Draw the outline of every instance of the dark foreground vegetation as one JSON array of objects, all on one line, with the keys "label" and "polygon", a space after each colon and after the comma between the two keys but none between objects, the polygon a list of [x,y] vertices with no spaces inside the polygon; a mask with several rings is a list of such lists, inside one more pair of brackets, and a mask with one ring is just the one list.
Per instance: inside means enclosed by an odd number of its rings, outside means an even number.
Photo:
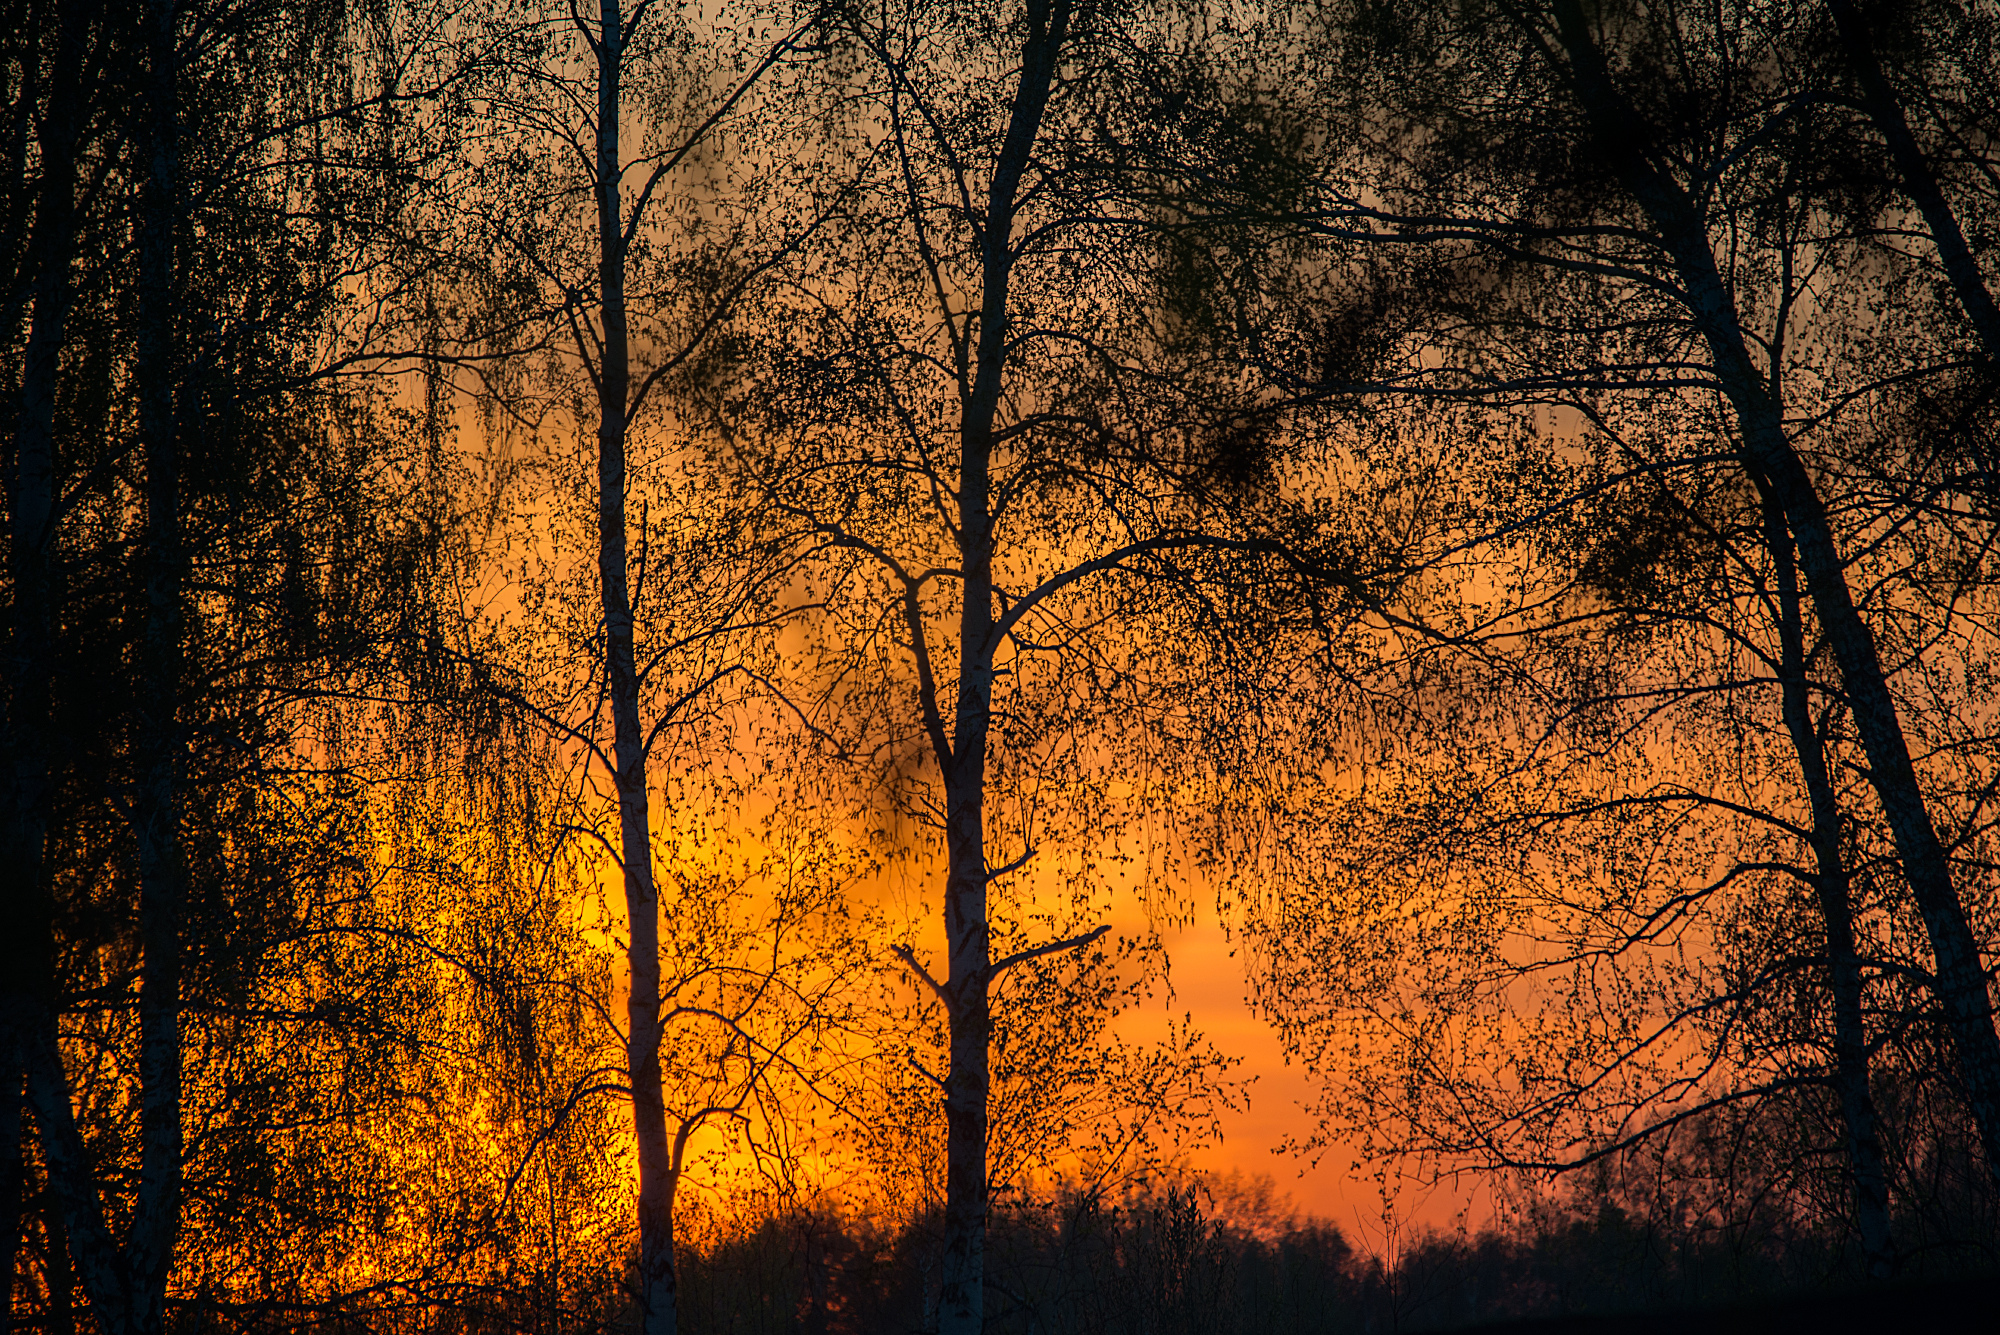
[{"label": "dark foreground vegetation", "polygon": [[[2000,1261],[1989,1201],[1952,1223],[1967,1233],[1914,1259],[1896,1281],[1874,1284],[1839,1231],[1757,1217],[1688,1217],[1685,1201],[1643,1200],[1621,1190],[1583,1191],[1507,1224],[1468,1230],[1417,1230],[1388,1254],[1360,1250],[1331,1222],[1237,1212],[1198,1186],[1130,1194],[1114,1208],[1070,1198],[998,1216],[989,1249],[988,1329],[1022,1335],[1353,1335],[1489,1326],[1530,1331],[1909,1330],[1984,1329],[2000,1296]],[[924,1260],[936,1247],[934,1225],[887,1232],[824,1210],[771,1217],[688,1262],[686,1309],[705,1329],[759,1335],[922,1331],[934,1296]]]},{"label": "dark foreground vegetation", "polygon": [[[1647,1335],[1673,1333],[1984,1331],[2000,1298],[2000,1203],[1969,1144],[1899,1140],[1915,1154],[1894,1226],[1908,1248],[1893,1279],[1873,1279],[1833,1175],[1799,1155],[1801,1126],[1709,1120],[1699,1130],[1548,1190],[1510,1189],[1450,1225],[1400,1226],[1394,1211],[1336,1221],[1297,1214],[1269,1178],[1183,1176],[1135,1183],[1116,1193],[1069,1184],[1007,1200],[989,1223],[987,1328],[1002,1335],[1364,1335],[1473,1328],[1529,1335]],[[727,1215],[699,1211],[685,1223],[678,1305],[689,1328],[733,1335],[913,1335],[935,1327],[942,1220],[935,1207],[898,1224],[826,1196],[803,1202],[741,1202]],[[266,1275],[261,1301],[192,1293],[170,1305],[167,1326],[177,1332],[526,1335],[591,1335],[628,1328],[634,1317],[629,1255],[581,1255],[554,1262],[528,1232],[413,1284],[363,1288],[334,1303],[307,1301],[312,1276]],[[15,1310],[14,1329],[65,1333],[86,1328],[80,1296],[38,1290]],[[38,1261],[49,1260],[48,1233],[30,1229]]]}]

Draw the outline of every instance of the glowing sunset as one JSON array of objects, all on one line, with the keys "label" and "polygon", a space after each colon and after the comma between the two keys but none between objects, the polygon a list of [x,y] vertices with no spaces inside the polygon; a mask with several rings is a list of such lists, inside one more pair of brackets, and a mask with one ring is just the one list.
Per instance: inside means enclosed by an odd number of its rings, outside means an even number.
[{"label": "glowing sunset", "polygon": [[0,32],[6,74],[5,643],[0,655],[0,1231],[7,1331],[1011,1335],[1977,1328],[2000,1293],[2000,475],[1996,3],[1532,3],[642,0],[19,0]]}]

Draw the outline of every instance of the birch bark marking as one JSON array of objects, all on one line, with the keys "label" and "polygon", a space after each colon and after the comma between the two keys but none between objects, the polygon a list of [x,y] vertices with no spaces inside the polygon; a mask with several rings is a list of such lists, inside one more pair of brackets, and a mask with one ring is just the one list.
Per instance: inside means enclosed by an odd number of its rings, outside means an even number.
[{"label": "birch bark marking", "polygon": [[1029,0],[1019,83],[991,180],[979,239],[982,287],[975,369],[971,389],[961,408],[958,508],[962,593],[959,639],[960,670],[949,755],[940,756],[946,783],[948,872],[944,908],[949,968],[945,989],[950,1062],[945,1082],[947,1173],[939,1335],[979,1335],[983,1328],[983,1254],[989,1207],[986,1155],[992,965],[987,914],[988,863],[985,856],[983,797],[998,626],[993,615],[991,477],[994,426],[1006,371],[1013,229],[1020,185],[1042,123],[1070,16],[1070,0]]},{"label": "birch bark marking", "polygon": [[672,1228],[673,1167],[666,1127],[660,1060],[660,983],[657,891],[651,864],[649,801],[627,561],[626,511],[628,402],[630,390],[629,334],[625,294],[627,244],[623,226],[620,132],[621,84],[627,34],[619,0],[601,0],[597,37],[590,39],[597,65],[598,92],[594,189],[598,225],[601,352],[597,381],[599,576],[620,822],[620,848],[628,927],[629,975],[627,1054],[639,1172],[638,1219],[640,1237],[637,1285],[643,1335],[673,1335],[678,1326]]},{"label": "birch bark marking", "polygon": [[1737,310],[1720,274],[1697,208],[1680,188],[1653,167],[1642,152],[1643,121],[1616,89],[1576,0],[1557,0],[1555,10],[1574,90],[1598,141],[1654,224],[1674,261],[1690,314],[1708,349],[1741,431],[1740,455],[1747,472],[1766,481],[1786,517],[1817,616],[1834,652],[1868,762],[1870,781],[1881,803],[1933,950],[1939,998],[1991,1174],[2000,1179],[2000,1047],[1983,963],[1921,789],[1872,635],[1855,607],[1821,496],[1784,432],[1781,413],[1747,352]]}]

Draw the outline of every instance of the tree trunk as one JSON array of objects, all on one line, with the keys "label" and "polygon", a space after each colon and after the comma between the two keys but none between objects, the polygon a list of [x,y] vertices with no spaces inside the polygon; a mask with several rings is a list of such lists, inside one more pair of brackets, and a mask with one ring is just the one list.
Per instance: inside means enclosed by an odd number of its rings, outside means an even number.
[{"label": "tree trunk", "polygon": [[0,1081],[0,1157],[0,1205],[0,1335],[11,1335],[16,1266],[23,1234],[24,1210],[25,1157],[23,1139],[23,1071],[19,1055],[19,1045],[9,1033],[0,1044]]},{"label": "tree trunk", "polygon": [[11,603],[5,651],[0,657],[0,742],[4,801],[0,801],[0,960],[0,1022],[12,1062],[25,1066],[26,1045],[54,1006],[52,892],[45,863],[50,808],[54,747],[50,736],[57,619],[52,552],[57,490],[54,427],[59,362],[74,296],[76,158],[85,6],[65,6],[38,149],[40,183],[24,273],[31,285],[28,335],[21,363],[19,396],[7,460],[8,552]]},{"label": "tree trunk", "polygon": [[40,1194],[40,1209],[47,1249],[45,1277],[48,1285],[51,1310],[47,1328],[55,1335],[77,1335],[75,1303],[75,1278],[60,1206],[50,1185],[44,1180]]},{"label": "tree trunk", "polygon": [[1870,1277],[1882,1281],[1894,1274],[1894,1255],[1890,1231],[1887,1178],[1869,1082],[1869,1061],[1861,1007],[1862,979],[1853,926],[1851,880],[1840,850],[1840,813],[1821,741],[1812,720],[1805,666],[1803,616],[1791,538],[1780,508],[1760,480],[1767,541],[1774,562],[1779,603],[1782,709],[1784,722],[1799,761],[1811,808],[1816,893],[1824,922],[1834,1015],[1835,1083],[1841,1105],[1848,1161],[1854,1188],[1857,1227]]},{"label": "tree trunk", "polygon": [[1905,191],[1924,219],[1951,287],[1975,330],[1990,362],[2000,367],[2000,308],[1986,287],[1966,238],[1907,122],[1902,105],[1880,67],[1867,25],[1850,0],[1828,0],[1847,60],[1860,85],[1866,111],[1880,132]]},{"label": "tree trunk", "polygon": [[991,692],[990,648],[980,655],[983,632],[975,609],[973,567],[968,561],[962,631],[962,646],[971,652],[962,665],[956,732],[958,743],[947,786],[947,880],[944,911],[950,973],[945,987],[949,1033],[949,1067],[944,1086],[947,1135],[946,1194],[938,1335],[976,1335],[983,1330],[983,1258],[989,1201],[986,1168],[987,1105],[990,1086],[990,946],[986,914],[987,884],[983,829],[984,740]]},{"label": "tree trunk", "polygon": [[182,598],[179,431],[174,409],[177,371],[173,327],[179,143],[176,0],[152,0],[146,10],[147,94],[140,110],[143,165],[137,358],[140,443],[146,470],[147,539],[141,559],[146,588],[146,619],[140,659],[133,809],[140,878],[141,986],[140,1008],[141,1156],[138,1196],[126,1246],[134,1332],[159,1332],[165,1325],[165,1293],[178,1232],[182,1176],[180,997],[181,848],[179,699],[182,673]]},{"label": "tree trunk", "polygon": [[[2000,374],[2000,309],[1983,279],[1960,224],[1910,128],[1901,103],[1881,69],[1867,25],[1850,0],[1828,0],[1846,57],[1859,83],[1866,112],[1882,137],[1905,193],[1923,217],[1946,276],[1983,349],[1988,377]],[[1966,461],[1987,493],[1988,502],[2000,507],[2000,464],[1982,451],[1972,451]]]},{"label": "tree trunk", "polygon": [[649,801],[634,642],[634,623],[628,578],[625,498],[628,476],[626,445],[630,374],[620,156],[621,75],[626,35],[618,0],[602,0],[597,44],[598,90],[595,184],[599,240],[599,288],[602,347],[597,379],[598,412],[599,570],[620,821],[620,848],[629,932],[628,1063],[639,1171],[637,1292],[643,1335],[673,1335],[677,1327],[676,1275],[673,1245],[673,1196],[676,1183],[666,1125],[660,1058],[660,982],[657,891],[651,865]]},{"label": "tree trunk", "polygon": [[939,1335],[979,1335],[983,1329],[984,1251],[989,1209],[986,1151],[990,1068],[990,994],[992,967],[987,911],[988,867],[984,844],[983,799],[997,639],[993,612],[991,472],[994,427],[1006,369],[1013,230],[1019,190],[1048,102],[1070,14],[1069,0],[1029,0],[1020,79],[992,176],[979,244],[983,286],[971,387],[961,408],[958,504],[962,599],[958,642],[960,671],[949,750],[939,757],[946,783],[948,872],[944,907],[949,973],[944,989],[949,1030],[949,1065],[945,1083],[947,1166]]},{"label": "tree trunk", "polygon": [[28,1035],[24,1048],[27,1088],[49,1180],[49,1195],[60,1209],[50,1213],[50,1228],[66,1244],[65,1252],[89,1299],[98,1327],[107,1335],[124,1335],[133,1328],[134,1305],[128,1267],[107,1226],[92,1164],[77,1126],[56,1034],[53,1006],[47,1008],[43,1023]]},{"label": "tree trunk", "polygon": [[[9,1049],[19,1064],[49,1179],[45,1217],[53,1257],[78,1257],[114,1300],[120,1297],[116,1262],[88,1161],[75,1128],[69,1088],[57,1045],[55,906],[46,860],[55,742],[50,732],[59,602],[53,556],[57,491],[55,412],[60,359],[74,297],[72,268],[77,244],[75,206],[78,137],[85,113],[84,46],[99,7],[74,4],[59,7],[60,29],[40,143],[40,191],[30,243],[33,293],[8,482],[10,509],[9,557],[14,607],[4,659],[6,776],[4,871],[7,892],[0,899],[0,974]],[[115,1301],[99,1314],[107,1330],[121,1327],[125,1306]],[[66,1307],[68,1275],[65,1263],[61,1303]]]},{"label": "tree trunk", "polygon": [[[131,736],[134,787],[130,809],[139,854],[140,996],[140,1166],[131,1217],[122,1246],[107,1229],[94,1169],[78,1131],[57,1036],[53,962],[53,908],[43,887],[39,944],[47,956],[36,979],[32,1025],[20,1047],[54,1195],[61,1201],[67,1241],[100,1328],[118,1335],[157,1335],[165,1326],[165,1296],[179,1224],[182,1168],[180,1013],[180,887],[178,702],[181,645],[178,439],[174,420],[175,370],[172,353],[173,249],[178,161],[176,7],[172,0],[155,0],[143,10],[145,66],[133,137],[141,158],[137,357],[140,452],[144,462],[147,529],[136,566],[145,583],[147,612],[139,656],[139,712]],[[52,402],[39,410],[51,439],[38,445],[46,467],[52,466]],[[54,350],[46,369],[53,395]],[[53,484],[35,503],[52,502]]]},{"label": "tree trunk", "polygon": [[1890,824],[1901,864],[1927,931],[1934,957],[1937,993],[1990,1171],[2000,1180],[2000,1044],[1980,953],[1923,796],[1872,635],[1854,605],[1824,503],[1784,431],[1781,410],[1748,354],[1738,312],[1717,267],[1700,214],[1685,192],[1653,167],[1645,155],[1644,121],[1614,87],[1577,0],[1557,0],[1555,8],[1574,87],[1599,143],[1670,249],[1693,321],[1708,346],[1714,369],[1738,421],[1740,458],[1750,475],[1763,478],[1786,516],[1814,608],[1837,662],[1869,765],[1869,777]]}]

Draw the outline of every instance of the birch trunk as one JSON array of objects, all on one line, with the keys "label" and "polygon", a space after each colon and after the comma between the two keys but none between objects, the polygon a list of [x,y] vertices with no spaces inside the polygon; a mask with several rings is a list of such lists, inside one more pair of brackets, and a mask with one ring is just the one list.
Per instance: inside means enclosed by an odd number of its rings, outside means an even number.
[{"label": "birch trunk", "polygon": [[1834,1014],[1835,1084],[1841,1106],[1847,1156],[1854,1189],[1857,1228],[1870,1278],[1887,1280],[1894,1271],[1886,1172],[1869,1081],[1869,1063],[1862,1009],[1862,974],[1855,943],[1850,876],[1840,850],[1840,812],[1821,740],[1812,720],[1805,666],[1803,616],[1792,544],[1782,510],[1764,490],[1766,538],[1774,561],[1779,604],[1783,720],[1799,761],[1809,800],[1815,871],[1814,886],[1824,925]]},{"label": "birch trunk", "polygon": [[1854,605],[1823,500],[1784,431],[1781,410],[1749,355],[1738,313],[1720,273],[1697,206],[1678,185],[1654,168],[1645,155],[1643,120],[1614,86],[1577,0],[1557,0],[1556,13],[1575,91],[1600,143],[1671,253],[1689,313],[1708,348],[1713,367],[1739,427],[1738,454],[1747,472],[1765,482],[1784,514],[1818,619],[1834,654],[1868,763],[1869,777],[1890,825],[1899,859],[1926,929],[1935,962],[1936,990],[1990,1172],[2000,1179],[2000,1046],[1981,956],[1922,792],[1872,635]]},{"label": "birch trunk", "polygon": [[[1880,67],[1867,23],[1850,0],[1828,0],[1844,52],[1861,88],[1864,109],[1881,135],[1906,195],[1922,215],[1950,286],[1981,344],[1989,377],[2000,373],[2000,308],[1985,283],[1961,225],[1908,124],[1901,102]],[[1989,504],[2000,506],[2000,463],[1975,451],[1967,461],[1986,491]]]},{"label": "birch trunk", "polygon": [[54,753],[51,718],[59,597],[54,556],[57,489],[55,414],[59,368],[75,294],[77,155],[88,90],[84,74],[85,46],[101,7],[75,4],[63,6],[40,143],[40,186],[30,244],[33,292],[11,459],[9,556],[13,601],[5,666],[6,716],[5,894],[0,896],[0,988],[4,988],[9,1047],[19,1066],[50,1182],[52,1251],[75,1259],[88,1288],[109,1298],[98,1314],[107,1330],[121,1329],[126,1309],[117,1255],[104,1224],[91,1166],[83,1152],[57,1041],[55,909],[46,858]]},{"label": "birch trunk", "polygon": [[597,375],[599,576],[620,825],[620,851],[629,932],[628,1065],[639,1173],[637,1294],[643,1335],[674,1335],[678,1324],[673,1228],[674,1173],[665,1115],[660,1059],[660,980],[657,889],[651,863],[649,800],[627,558],[626,512],[628,403],[631,377],[625,286],[627,246],[623,228],[620,143],[621,83],[627,34],[618,0],[602,0],[595,48],[598,82],[595,188],[598,226],[601,357]]},{"label": "birch trunk", "polygon": [[[59,361],[73,299],[72,272],[77,242],[75,209],[84,5],[66,6],[49,84],[48,109],[39,142],[39,185],[23,272],[31,280],[28,327],[7,461],[8,555],[11,595],[0,681],[0,747],[4,747],[4,805],[0,805],[0,872],[6,891],[0,895],[0,984],[10,1068],[24,1068],[28,1042],[53,1006],[53,907],[45,862],[52,773],[51,711],[57,618],[52,551],[56,493],[54,423]],[[25,149],[21,166],[23,186],[28,182]]]},{"label": "birch trunk", "polygon": [[945,1081],[947,1160],[944,1247],[938,1323],[939,1335],[978,1335],[983,1330],[984,1250],[989,1210],[986,1152],[990,1065],[992,963],[987,915],[988,872],[983,805],[997,638],[993,604],[994,516],[990,505],[994,429],[1006,371],[1014,224],[1022,180],[1044,117],[1070,15],[1069,0],[1030,0],[1019,82],[994,168],[978,239],[982,282],[973,382],[961,409],[958,538],[963,597],[958,635],[959,677],[949,748],[940,757],[946,786],[948,871],[944,906],[949,972],[944,988],[949,1032],[949,1066]]},{"label": "birch trunk", "polygon": [[[174,0],[155,0],[142,11],[144,65],[133,133],[140,164],[136,376],[139,393],[139,446],[145,472],[146,533],[138,559],[147,609],[139,652],[139,714],[132,731],[133,788],[129,809],[138,852],[141,964],[139,1081],[140,1163],[135,1199],[122,1243],[107,1228],[94,1169],[75,1123],[71,1092],[58,1044],[52,975],[37,979],[42,994],[34,1028],[23,1047],[28,1085],[52,1185],[61,1204],[69,1247],[99,1327],[112,1335],[156,1335],[165,1328],[165,1297],[179,1225],[182,1171],[180,1011],[180,873],[178,702],[181,668],[179,462],[176,422],[172,318],[178,153],[176,7]],[[45,920],[43,945],[53,958],[53,933]]]},{"label": "birch trunk", "polygon": [[25,1164],[23,1140],[23,1074],[18,1045],[9,1033],[0,1048],[0,1108],[0,1162],[0,1335],[11,1335],[16,1261],[22,1234]]},{"label": "birch trunk", "polygon": [[165,1296],[179,1226],[182,1176],[180,993],[181,850],[179,701],[182,673],[182,561],[179,432],[175,409],[177,367],[173,324],[179,140],[176,0],[152,0],[145,11],[147,64],[140,142],[143,154],[137,359],[140,441],[146,476],[147,537],[142,557],[147,609],[140,659],[133,823],[139,858],[142,967],[140,1007],[141,1155],[138,1197],[126,1245],[134,1333],[164,1330]]},{"label": "birch trunk", "polygon": [[1976,332],[1990,362],[2000,366],[2000,309],[1985,284],[1963,231],[1910,128],[1901,103],[1880,67],[1866,23],[1850,0],[1828,0],[1845,55],[1860,85],[1865,110],[1882,136],[1905,192],[1925,221],[1949,283]]}]

